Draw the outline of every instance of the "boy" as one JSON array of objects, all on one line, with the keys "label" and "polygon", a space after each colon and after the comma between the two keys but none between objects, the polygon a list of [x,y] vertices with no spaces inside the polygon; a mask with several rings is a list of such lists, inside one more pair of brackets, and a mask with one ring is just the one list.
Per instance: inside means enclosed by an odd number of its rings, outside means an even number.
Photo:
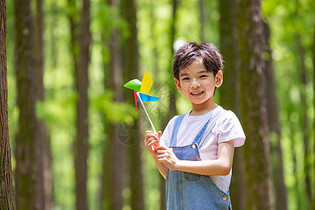
[{"label": "boy", "polygon": [[192,103],[192,110],[183,115],[173,117],[168,124],[163,134],[161,132],[155,133],[147,130],[144,142],[146,147],[151,154],[161,175],[166,179],[166,201],[167,209],[171,210],[180,209],[191,210],[195,208],[202,209],[231,209],[231,204],[228,192],[231,178],[231,170],[234,151],[234,147],[238,147],[243,145],[245,140],[245,136],[240,123],[236,116],[232,111],[228,111],[217,105],[214,101],[214,97],[215,89],[221,86],[223,79],[223,61],[221,55],[213,44],[207,43],[197,44],[192,42],[185,45],[178,50],[174,58],[173,70],[175,83],[178,90]]}]

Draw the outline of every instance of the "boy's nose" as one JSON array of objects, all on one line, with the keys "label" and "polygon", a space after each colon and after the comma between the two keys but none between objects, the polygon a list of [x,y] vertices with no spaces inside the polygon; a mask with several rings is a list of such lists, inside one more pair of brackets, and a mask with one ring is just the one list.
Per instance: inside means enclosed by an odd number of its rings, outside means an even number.
[{"label": "boy's nose", "polygon": [[198,80],[197,79],[193,79],[192,82],[191,86],[193,87],[191,88],[195,88],[200,86],[200,84]]}]

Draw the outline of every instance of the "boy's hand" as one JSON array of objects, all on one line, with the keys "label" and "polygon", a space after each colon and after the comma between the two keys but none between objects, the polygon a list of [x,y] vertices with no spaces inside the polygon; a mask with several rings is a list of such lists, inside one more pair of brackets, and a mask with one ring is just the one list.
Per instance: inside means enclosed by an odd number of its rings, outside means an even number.
[{"label": "boy's hand", "polygon": [[151,131],[146,131],[144,143],[145,143],[145,146],[152,155],[156,156],[157,154],[157,147],[160,146],[160,138],[162,134],[162,132],[160,131],[157,133],[155,133]]},{"label": "boy's hand", "polygon": [[172,149],[164,146],[161,146],[157,147],[157,158],[159,162],[164,164],[166,166],[171,170],[176,170],[178,166],[180,160],[179,160],[173,152]]}]

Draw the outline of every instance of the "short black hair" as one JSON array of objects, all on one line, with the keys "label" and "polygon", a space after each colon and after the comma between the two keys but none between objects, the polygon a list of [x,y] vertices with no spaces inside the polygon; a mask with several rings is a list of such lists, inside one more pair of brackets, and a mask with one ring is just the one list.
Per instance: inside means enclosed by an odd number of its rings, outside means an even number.
[{"label": "short black hair", "polygon": [[210,43],[201,43],[199,46],[197,43],[193,42],[189,42],[180,48],[176,53],[174,57],[173,66],[173,72],[174,78],[179,79],[179,71],[187,67],[193,63],[195,61],[201,59],[206,68],[209,72],[213,72],[214,75],[216,75],[218,71],[223,69],[223,61],[222,56],[219,51],[215,46],[214,44]]}]

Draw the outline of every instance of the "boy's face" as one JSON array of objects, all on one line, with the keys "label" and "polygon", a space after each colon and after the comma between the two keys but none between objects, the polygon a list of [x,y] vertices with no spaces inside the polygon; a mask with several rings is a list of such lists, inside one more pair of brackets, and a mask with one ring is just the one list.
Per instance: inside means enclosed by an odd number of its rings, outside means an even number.
[{"label": "boy's face", "polygon": [[191,65],[184,69],[180,70],[179,75],[179,79],[175,78],[175,82],[178,89],[192,104],[202,104],[206,102],[213,102],[213,96],[215,87],[220,87],[222,83],[223,79],[222,71],[220,70],[214,77],[213,72],[208,71],[202,61],[203,60],[195,60]]}]

